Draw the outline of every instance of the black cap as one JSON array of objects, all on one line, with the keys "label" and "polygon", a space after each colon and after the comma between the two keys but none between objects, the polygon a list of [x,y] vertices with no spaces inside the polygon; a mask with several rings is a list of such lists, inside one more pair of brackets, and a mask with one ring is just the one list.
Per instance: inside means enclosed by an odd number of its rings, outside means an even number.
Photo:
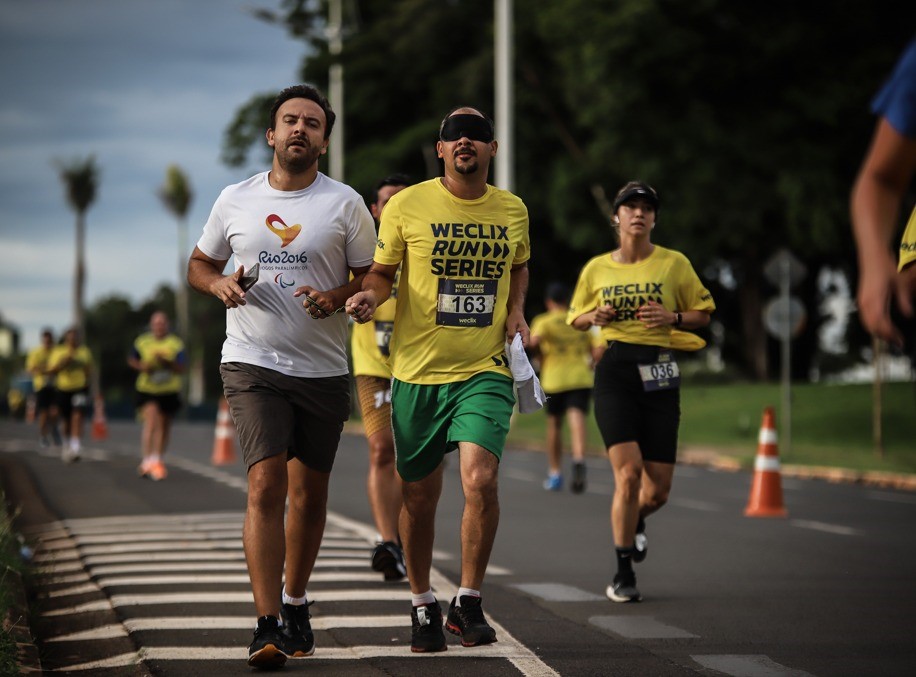
[{"label": "black cap", "polygon": [[613,207],[616,212],[620,205],[634,198],[641,198],[646,200],[651,203],[656,211],[658,211],[660,203],[658,196],[654,188],[643,182],[630,182],[619,192],[614,201]]}]

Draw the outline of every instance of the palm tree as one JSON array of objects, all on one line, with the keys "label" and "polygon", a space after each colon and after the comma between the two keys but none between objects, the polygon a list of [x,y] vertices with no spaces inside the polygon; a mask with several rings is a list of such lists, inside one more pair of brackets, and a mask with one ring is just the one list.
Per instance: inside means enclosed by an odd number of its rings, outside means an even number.
[{"label": "palm tree", "polygon": [[60,177],[65,186],[67,202],[76,214],[76,257],[73,296],[73,323],[80,331],[80,335],[85,337],[84,304],[83,296],[85,281],[85,215],[97,195],[100,170],[95,161],[95,157],[91,155],[86,158],[59,162],[58,167]]},{"label": "palm tree", "polygon": [[[191,346],[191,330],[189,306],[189,292],[187,282],[187,216],[193,196],[187,176],[178,166],[173,164],[167,168],[165,182],[158,192],[159,196],[167,210],[176,218],[178,226],[178,279],[176,290],[177,333],[184,338],[189,357],[192,355]],[[197,380],[199,372],[193,365],[189,373],[190,379],[183,379],[182,394],[186,402],[189,402],[189,380]],[[201,384],[197,383],[198,387],[192,388],[190,392],[195,400]],[[192,362],[196,363],[196,359],[192,358]]]},{"label": "palm tree", "polygon": [[186,280],[187,260],[187,215],[193,196],[187,177],[177,165],[171,165],[167,168],[165,184],[157,191],[160,198],[168,211],[174,215],[178,224],[178,237],[179,241],[178,254],[178,284],[176,288],[176,301],[178,320],[178,333],[188,341],[190,329],[188,298],[188,289]]}]

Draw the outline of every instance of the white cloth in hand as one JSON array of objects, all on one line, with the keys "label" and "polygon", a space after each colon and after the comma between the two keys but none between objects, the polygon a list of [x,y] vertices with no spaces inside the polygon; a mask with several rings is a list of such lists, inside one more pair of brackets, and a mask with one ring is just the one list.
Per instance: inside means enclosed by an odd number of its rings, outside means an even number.
[{"label": "white cloth in hand", "polygon": [[547,398],[531,365],[523,346],[521,334],[517,332],[511,344],[507,343],[506,348],[510,370],[512,374],[520,413],[531,413],[537,411],[543,407]]}]

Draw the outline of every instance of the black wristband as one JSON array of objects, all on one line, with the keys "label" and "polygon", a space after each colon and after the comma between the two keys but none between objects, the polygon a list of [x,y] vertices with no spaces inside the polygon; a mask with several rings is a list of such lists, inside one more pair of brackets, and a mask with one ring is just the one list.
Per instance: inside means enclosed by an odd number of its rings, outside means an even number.
[{"label": "black wristband", "polygon": [[674,325],[676,327],[680,327],[682,323],[682,316],[681,312],[677,311],[675,313],[676,315],[676,319]]}]

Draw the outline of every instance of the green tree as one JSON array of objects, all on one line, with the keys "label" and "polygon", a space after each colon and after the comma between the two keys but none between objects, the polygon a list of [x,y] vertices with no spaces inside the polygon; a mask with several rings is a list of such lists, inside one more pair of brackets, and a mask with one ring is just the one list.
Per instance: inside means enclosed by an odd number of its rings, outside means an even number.
[{"label": "green tree", "polygon": [[[715,0],[565,0],[515,4],[517,190],[530,210],[532,241],[530,310],[536,311],[543,288],[553,278],[573,283],[581,266],[592,256],[615,246],[603,199],[632,177],[655,184],[663,197],[656,240],[686,253],[714,294],[719,308],[716,318],[725,322],[726,357],[754,377],[767,377],[771,346],[762,327],[761,310],[766,297],[776,292],[762,278],[762,266],[778,248],[788,247],[808,264],[811,279],[824,263],[852,272],[854,260],[846,206],[850,186],[874,124],[867,105],[916,26],[916,7],[888,0],[840,0],[830,5],[777,0],[766,5]],[[399,0],[386,3],[346,2],[343,61],[346,86],[346,181],[367,196],[378,177],[400,170],[422,179],[440,173],[432,151],[439,119],[452,106],[465,103],[493,109],[493,0]],[[265,15],[305,42],[301,78],[325,88],[331,60],[323,34],[327,2],[287,0],[280,15]],[[243,165],[254,140],[261,146],[271,93],[263,93],[241,108],[227,135],[223,156]],[[810,280],[800,292],[812,318],[800,358],[816,351],[816,287]],[[797,360],[801,374],[807,370],[806,359]]]},{"label": "green tree", "polygon": [[68,204],[76,214],[75,233],[75,264],[73,294],[73,321],[75,326],[79,328],[81,335],[85,336],[84,303],[84,289],[86,272],[85,263],[85,215],[97,195],[100,171],[93,155],[86,158],[58,162],[59,175],[64,185]]}]

